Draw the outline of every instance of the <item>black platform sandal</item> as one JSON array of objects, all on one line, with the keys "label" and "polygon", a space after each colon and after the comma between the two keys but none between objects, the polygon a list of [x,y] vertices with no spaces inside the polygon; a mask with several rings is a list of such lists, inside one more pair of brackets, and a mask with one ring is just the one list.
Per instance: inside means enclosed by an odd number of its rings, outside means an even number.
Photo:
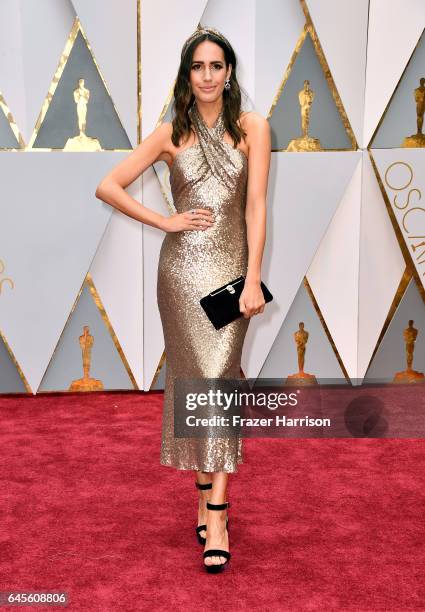
[{"label": "black platform sandal", "polygon": [[[224,550],[216,549],[211,549],[203,552],[203,559],[214,556],[220,556],[225,557],[226,561],[220,564],[206,565],[204,562],[204,566],[209,573],[217,573],[223,570],[227,564],[231,557],[230,552]],[[207,509],[220,511],[226,509],[230,507],[230,503],[226,502],[222,504],[212,504],[209,502],[207,502]],[[226,530],[227,528],[227,522],[226,524]]]},{"label": "black platform sandal", "polygon": [[[206,538],[200,535],[200,532],[204,530],[206,531],[206,524],[204,524],[196,527],[196,532],[199,544],[205,545],[206,541]],[[207,490],[212,488],[212,483],[201,484],[196,481],[195,480],[195,484],[198,489],[203,490]]]}]

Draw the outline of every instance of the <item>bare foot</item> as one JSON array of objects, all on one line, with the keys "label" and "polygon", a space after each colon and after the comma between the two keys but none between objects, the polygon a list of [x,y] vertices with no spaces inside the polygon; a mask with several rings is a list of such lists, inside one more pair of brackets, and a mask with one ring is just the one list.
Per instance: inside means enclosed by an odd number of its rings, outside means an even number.
[{"label": "bare foot", "polygon": [[[227,510],[215,511],[217,510],[209,510],[207,518],[207,540],[205,545],[204,552],[213,549],[219,549],[229,552],[229,544],[228,533],[226,527],[226,522]],[[223,564],[227,561],[225,557],[221,556],[213,556],[211,557],[206,557],[204,560],[205,565],[218,565]]]}]

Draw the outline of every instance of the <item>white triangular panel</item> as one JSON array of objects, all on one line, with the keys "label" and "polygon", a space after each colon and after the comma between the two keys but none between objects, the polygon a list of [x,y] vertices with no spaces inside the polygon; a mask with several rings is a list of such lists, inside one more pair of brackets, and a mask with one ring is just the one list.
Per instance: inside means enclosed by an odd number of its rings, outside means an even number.
[{"label": "white triangular panel", "polygon": [[[0,2],[0,41],[1,75],[0,89],[4,96],[26,143],[28,142],[55,73],[75,18],[74,10],[70,0],[45,0],[41,2],[34,0],[10,0],[6,2]],[[43,35],[46,29],[48,23],[48,36]]]},{"label": "white triangular panel", "polygon": [[263,116],[267,117],[284,75],[304,26],[305,18],[299,2],[283,2],[279,0],[261,0],[256,3],[255,35],[255,108]]},{"label": "white triangular panel", "polygon": [[[118,210],[114,210],[90,269],[93,280],[109,319],[140,390],[143,388],[143,264],[142,239],[142,223],[125,215]],[[139,202],[142,202],[141,189],[141,180],[137,180],[127,190],[129,194]]]},{"label": "white triangular panel", "polygon": [[369,0],[326,0],[307,0],[308,9],[336,86],[359,146],[363,146],[363,121],[365,77]]},{"label": "white triangular panel", "polygon": [[[166,103],[175,80],[180,62],[180,54],[184,42],[197,27],[208,0],[185,0],[181,2],[171,2],[167,0],[142,0],[141,5],[141,25],[142,33],[141,37],[142,85],[142,139],[152,132]],[[168,32],[172,23],[172,37]]]},{"label": "white triangular panel", "polygon": [[[362,201],[361,218],[359,284],[359,326],[358,349],[358,380],[363,378],[383,327],[398,286],[405,268],[405,263],[370,159],[369,154],[365,150],[363,158]],[[380,150],[373,152],[373,156],[380,155],[384,152]]]},{"label": "white triangular panel", "polygon": [[365,147],[369,143],[413,51],[425,26],[425,2],[421,0],[370,0],[367,58],[365,104],[364,139]]},{"label": "white triangular panel", "polygon": [[[144,287],[143,291],[144,307],[143,321],[144,333],[144,389],[149,391],[164,349],[164,336],[157,301],[157,281],[159,254],[166,233],[144,223],[143,228],[143,271]],[[156,175],[151,166],[143,173],[143,200],[150,209],[168,218],[169,212]]]},{"label": "white triangular panel", "polygon": [[267,236],[262,268],[262,279],[269,288],[274,297],[273,303],[267,304],[263,314],[252,317],[248,330],[242,354],[242,370],[249,379],[257,377],[316,251],[339,204],[361,156],[361,152],[324,152],[322,153],[272,153],[268,195]]},{"label": "white triangular panel", "polygon": [[[22,154],[6,153],[2,154],[2,185],[0,239],[2,258],[7,276],[13,279],[14,288],[1,294],[0,327],[6,338],[32,389],[37,389],[63,329],[111,215],[112,208],[95,198],[96,187],[105,174],[124,157],[124,153],[116,153],[92,155],[85,153],[26,153]],[[25,176],[25,181],[16,179]]]},{"label": "white triangular panel", "polygon": [[137,143],[138,111],[137,85],[137,0],[89,0],[72,0],[76,12],[89,42],[102,75],[106,83],[116,110],[130,141],[134,147]]},{"label": "white triangular panel", "polygon": [[308,280],[336,347],[349,376],[355,378],[357,374],[357,333],[358,311],[358,284],[360,219],[362,164],[360,160],[344,195],[308,270],[307,276]]},{"label": "white triangular panel", "polygon": [[234,0],[230,2],[226,0],[215,0],[208,3],[201,19],[202,25],[214,27],[227,37],[236,53],[238,82],[248,97],[247,101],[242,96],[243,110],[252,110],[255,93],[254,82],[255,51],[256,7],[257,0]]},{"label": "white triangular panel", "polygon": [[0,93],[2,93],[16,121],[20,131],[24,135],[26,123],[26,109],[24,75],[22,51],[22,32],[20,22],[20,8],[18,2],[9,1],[0,3],[0,56],[1,60],[0,73]]}]

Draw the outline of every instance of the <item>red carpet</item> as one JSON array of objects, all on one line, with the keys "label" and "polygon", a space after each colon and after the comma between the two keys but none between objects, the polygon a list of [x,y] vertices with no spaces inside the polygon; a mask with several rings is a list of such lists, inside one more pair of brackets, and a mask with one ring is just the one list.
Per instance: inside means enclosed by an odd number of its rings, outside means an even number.
[{"label": "red carpet", "polygon": [[[196,541],[194,529],[197,494],[191,472],[181,472],[159,465],[160,424],[162,392],[145,393],[58,394],[30,397],[0,398],[2,430],[1,494],[2,528],[0,545],[1,577],[0,590],[66,590],[70,596],[69,611],[253,610],[398,611],[425,610],[424,550],[425,534],[425,440],[334,439],[318,440],[246,439],[245,462],[238,474],[230,477],[230,541],[232,556],[229,568],[222,575],[209,575],[202,568],[202,548]],[[60,607],[18,607],[13,610],[52,610]]]}]

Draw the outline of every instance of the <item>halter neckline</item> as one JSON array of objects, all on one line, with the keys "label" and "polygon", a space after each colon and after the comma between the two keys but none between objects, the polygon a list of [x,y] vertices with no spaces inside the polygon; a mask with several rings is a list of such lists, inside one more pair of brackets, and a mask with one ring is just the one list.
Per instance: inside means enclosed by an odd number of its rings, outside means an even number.
[{"label": "halter neckline", "polygon": [[211,128],[207,125],[200,112],[195,101],[189,110],[189,116],[197,134],[198,138],[198,143],[202,152],[205,171],[210,173],[229,189],[231,189],[233,184],[233,179],[229,170],[239,164],[233,160],[228,147],[229,143],[226,143],[223,138],[226,131],[224,116],[224,105]]},{"label": "halter neckline", "polygon": [[214,123],[211,127],[207,125],[199,110],[195,100],[190,110],[191,121],[195,124],[195,127],[202,126],[203,130],[198,130],[198,134],[203,131],[209,134],[210,137],[217,139],[221,139],[224,134],[225,130],[224,121],[224,105],[221,109]]}]

